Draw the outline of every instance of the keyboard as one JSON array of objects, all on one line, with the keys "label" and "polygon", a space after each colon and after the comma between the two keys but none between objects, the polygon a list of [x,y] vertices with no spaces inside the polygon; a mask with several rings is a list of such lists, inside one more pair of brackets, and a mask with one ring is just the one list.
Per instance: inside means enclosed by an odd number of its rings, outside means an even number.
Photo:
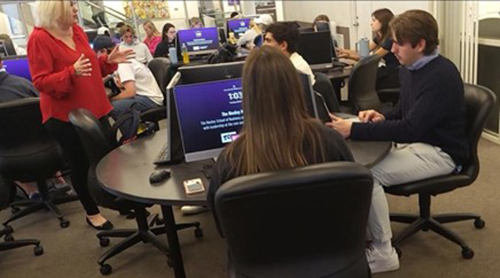
[{"label": "keyboard", "polygon": [[153,163],[157,165],[165,164],[170,162],[170,148],[168,148],[168,144],[165,144],[162,148],[158,155]]},{"label": "keyboard", "polygon": [[343,62],[337,61],[333,61],[333,67],[336,68],[342,68],[350,65],[347,65],[349,64]]}]

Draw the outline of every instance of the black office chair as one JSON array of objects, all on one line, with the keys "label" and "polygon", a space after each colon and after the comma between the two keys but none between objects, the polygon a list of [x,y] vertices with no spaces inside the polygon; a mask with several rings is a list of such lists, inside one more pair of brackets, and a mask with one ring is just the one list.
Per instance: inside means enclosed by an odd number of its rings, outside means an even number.
[{"label": "black office chair", "polygon": [[[110,244],[110,237],[125,238],[102,255],[99,259],[100,271],[103,275],[107,275],[112,272],[112,268],[106,261],[139,242],[150,243],[168,257],[168,248],[155,236],[166,232],[164,226],[158,226],[150,229],[155,223],[148,223],[146,209],[149,205],[136,202],[117,197],[105,191],[100,183],[97,179],[95,171],[98,163],[103,157],[117,146],[116,142],[112,138],[110,131],[105,129],[101,123],[88,111],[83,109],[76,109],[71,112],[69,117],[84,145],[85,150],[90,163],[89,176],[89,189],[97,204],[104,207],[118,211],[133,210],[135,213],[138,229],[117,229],[110,231],[104,231],[97,234],[101,246],[105,247]],[[190,223],[178,224],[176,228],[180,229],[196,227],[195,235],[202,238],[202,234],[199,222]]]},{"label": "black office chair", "polygon": [[0,38],[0,49],[4,48],[2,52],[4,52],[5,56],[16,56],[17,54],[13,43],[11,39],[9,38]]},{"label": "black office chair", "polygon": [[352,108],[351,113],[357,115],[359,111],[373,109],[380,111],[381,103],[376,90],[376,78],[378,65],[381,57],[377,55],[372,55],[361,59],[353,68],[348,83],[348,99]]},{"label": "black office chair", "polygon": [[495,96],[493,92],[487,88],[475,85],[465,84],[465,99],[467,111],[467,133],[469,142],[470,154],[469,161],[463,167],[462,171],[457,174],[453,173],[448,175],[432,178],[407,184],[389,187],[385,187],[385,191],[390,194],[401,196],[409,196],[415,194],[419,194],[419,199],[420,215],[399,214],[391,213],[391,221],[412,224],[393,240],[393,245],[397,246],[406,239],[420,230],[426,231],[431,230],[461,246],[463,258],[469,259],[473,257],[474,253],[458,235],[441,224],[474,219],[474,226],[479,229],[484,227],[485,223],[478,214],[467,213],[459,214],[455,213],[451,214],[430,215],[431,196],[435,196],[472,184],[477,178],[479,171],[479,161],[477,151],[478,142],[485,122],[495,102]]},{"label": "black office chair", "polygon": [[162,106],[155,108],[149,110],[141,113],[141,120],[146,121],[153,122],[157,124],[161,119],[166,119],[167,115],[166,100],[166,88],[169,82],[169,75],[170,59],[163,57],[157,57],[152,60],[148,63],[148,67],[153,74],[158,85],[159,86],[164,97],[164,101]]},{"label": "black office chair", "polygon": [[330,112],[340,112],[340,106],[339,101],[332,85],[331,81],[324,73],[316,72],[314,75],[316,81],[313,87],[314,90],[320,93],[325,101],[325,103],[328,108]]},{"label": "black office chair", "polygon": [[[64,167],[62,151],[57,143],[51,138],[42,124],[42,120],[38,98],[27,98],[0,104],[0,131],[0,175],[7,180],[15,180],[25,182],[36,181],[42,200],[26,200],[15,202],[11,204],[13,215],[2,224],[7,225],[11,222],[41,209],[46,209],[53,212],[60,222],[60,226],[64,228],[69,226],[70,222],[64,219],[63,215],[55,205],[77,200],[78,196],[70,195],[65,195],[65,190],[58,190],[54,193],[49,195],[46,180],[53,177],[56,172]],[[26,207],[20,211],[19,207]]]},{"label": "black office chair", "polygon": [[216,192],[214,216],[218,222],[222,236],[226,238],[229,250],[229,277],[236,278],[248,277],[271,278],[279,277],[296,278],[318,277],[327,278],[358,278],[371,276],[365,254],[365,241],[368,215],[371,201],[372,177],[369,170],[353,162],[333,162],[271,173],[264,173],[240,177],[227,182]]},{"label": "black office chair", "polygon": [[[35,246],[34,250],[34,254],[37,256],[42,255],[44,251],[41,245],[39,240],[33,239],[14,240],[12,235],[13,231],[12,227],[7,226],[0,230],[0,238],[4,237],[5,242],[0,242],[0,251],[9,250],[31,245]],[[13,192],[15,192],[15,184],[10,184],[2,179],[0,179],[0,210],[5,208],[9,206]]]}]

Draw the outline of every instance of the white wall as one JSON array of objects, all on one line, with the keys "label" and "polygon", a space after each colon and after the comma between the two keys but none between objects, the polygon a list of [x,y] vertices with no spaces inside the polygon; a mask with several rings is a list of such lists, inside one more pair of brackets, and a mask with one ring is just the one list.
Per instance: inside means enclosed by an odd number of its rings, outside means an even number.
[{"label": "white wall", "polygon": [[8,20],[7,16],[2,12],[0,12],[0,34],[9,34],[9,28],[7,24]]},{"label": "white wall", "polygon": [[496,12],[497,14],[500,10],[500,1],[479,1],[478,6],[478,12],[479,16],[489,13]]}]

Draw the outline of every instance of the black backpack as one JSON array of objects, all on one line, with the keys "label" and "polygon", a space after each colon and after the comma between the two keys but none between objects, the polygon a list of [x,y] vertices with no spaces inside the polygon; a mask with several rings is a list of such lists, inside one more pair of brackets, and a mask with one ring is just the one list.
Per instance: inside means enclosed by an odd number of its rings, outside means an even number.
[{"label": "black backpack", "polygon": [[209,64],[213,64],[230,62],[234,61],[237,56],[237,45],[227,44],[229,43],[225,43],[220,46],[218,50],[209,56],[208,61]]}]

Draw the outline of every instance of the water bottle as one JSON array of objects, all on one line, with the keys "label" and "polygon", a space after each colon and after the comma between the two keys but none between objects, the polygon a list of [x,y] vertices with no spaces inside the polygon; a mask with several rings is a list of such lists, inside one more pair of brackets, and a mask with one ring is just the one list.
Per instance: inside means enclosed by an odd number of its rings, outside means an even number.
[{"label": "water bottle", "polygon": [[169,57],[171,61],[172,64],[177,64],[178,62],[177,51],[175,47],[170,47],[169,50]]},{"label": "water bottle", "polygon": [[369,40],[366,38],[362,38],[356,44],[356,49],[358,53],[362,58],[368,56],[370,51],[369,48]]},{"label": "water bottle", "polygon": [[182,51],[183,62],[184,64],[188,64],[190,62],[189,59],[188,51],[186,46],[184,42],[182,45],[181,51]]}]

